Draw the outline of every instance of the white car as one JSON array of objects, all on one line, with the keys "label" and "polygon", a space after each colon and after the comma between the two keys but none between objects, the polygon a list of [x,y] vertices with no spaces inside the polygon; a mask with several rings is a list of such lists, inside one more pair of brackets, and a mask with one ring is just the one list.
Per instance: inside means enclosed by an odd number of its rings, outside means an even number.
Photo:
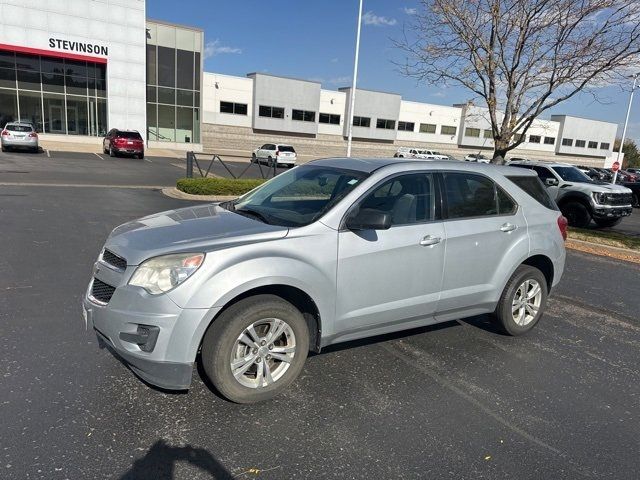
[{"label": "white car", "polygon": [[486,163],[486,164],[490,163],[490,159],[485,156],[481,154],[470,154],[466,156],[465,156],[464,160],[467,161],[481,163]]},{"label": "white car", "polygon": [[448,155],[441,154],[441,153],[437,151],[427,150],[421,150],[422,153],[429,156],[429,158],[434,158],[440,160],[448,160],[450,159]]},{"label": "white car", "polygon": [[265,163],[273,168],[274,164],[278,166],[292,167],[295,166],[297,159],[297,155],[293,146],[282,144],[265,144],[253,151],[251,161],[253,163]]},{"label": "white car", "polygon": [[394,157],[399,158],[404,158],[427,159],[437,159],[437,157],[431,155],[424,150],[413,147],[400,147],[394,155]]}]

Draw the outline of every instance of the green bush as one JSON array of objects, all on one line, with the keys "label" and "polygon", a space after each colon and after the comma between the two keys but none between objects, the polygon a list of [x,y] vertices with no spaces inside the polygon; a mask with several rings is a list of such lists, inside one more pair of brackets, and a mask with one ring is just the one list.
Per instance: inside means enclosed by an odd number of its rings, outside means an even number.
[{"label": "green bush", "polygon": [[215,178],[182,178],[177,181],[177,189],[189,194],[200,195],[238,196],[239,196],[253,189],[266,181],[262,179],[237,179]]}]

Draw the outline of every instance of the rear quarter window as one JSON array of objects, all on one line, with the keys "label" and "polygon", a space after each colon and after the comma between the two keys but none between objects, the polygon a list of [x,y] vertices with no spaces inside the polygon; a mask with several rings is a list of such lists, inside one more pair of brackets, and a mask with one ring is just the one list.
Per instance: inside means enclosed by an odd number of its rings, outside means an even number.
[{"label": "rear quarter window", "polygon": [[558,211],[558,207],[548,194],[544,186],[538,177],[522,176],[507,176],[507,178],[534,199],[547,208]]}]

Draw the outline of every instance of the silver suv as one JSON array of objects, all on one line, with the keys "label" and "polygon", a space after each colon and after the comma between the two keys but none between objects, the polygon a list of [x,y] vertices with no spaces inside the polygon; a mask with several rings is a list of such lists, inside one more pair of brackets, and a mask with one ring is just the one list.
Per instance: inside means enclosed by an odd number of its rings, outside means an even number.
[{"label": "silver suv", "polygon": [[616,226],[625,217],[632,214],[632,191],[626,187],[592,179],[577,167],[567,163],[553,163],[529,161],[514,161],[509,163],[510,166],[530,169],[536,172],[547,188],[549,194],[558,205],[563,214],[568,220],[570,226],[585,228],[590,224],[592,219],[601,228]]},{"label": "silver suv", "polygon": [[533,171],[508,167],[439,161],[340,158],[314,161],[281,174],[235,201],[187,208],[152,215],[114,228],[101,252],[83,302],[86,325],[96,332],[100,344],[119,357],[146,382],[169,389],[188,389],[197,358],[218,392],[234,402],[247,403],[269,399],[290,384],[300,373],[308,353],[336,343],[488,313],[506,333],[517,336],[530,330],[541,319],[550,290],[561,280],[565,259],[566,222]]}]

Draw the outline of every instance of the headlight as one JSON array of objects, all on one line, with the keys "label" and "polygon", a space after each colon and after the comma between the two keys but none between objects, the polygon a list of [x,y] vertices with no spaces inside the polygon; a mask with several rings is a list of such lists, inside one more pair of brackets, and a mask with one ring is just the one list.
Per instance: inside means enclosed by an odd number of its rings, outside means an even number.
[{"label": "headlight", "polygon": [[182,283],[195,273],[203,262],[205,257],[205,253],[187,253],[185,254],[175,254],[156,257],[143,262],[135,271],[129,282],[130,285],[138,286],[144,288],[148,293],[156,295],[169,291]]},{"label": "headlight", "polygon": [[593,197],[596,203],[601,204],[605,204],[607,199],[607,193],[601,192],[593,192]]}]

